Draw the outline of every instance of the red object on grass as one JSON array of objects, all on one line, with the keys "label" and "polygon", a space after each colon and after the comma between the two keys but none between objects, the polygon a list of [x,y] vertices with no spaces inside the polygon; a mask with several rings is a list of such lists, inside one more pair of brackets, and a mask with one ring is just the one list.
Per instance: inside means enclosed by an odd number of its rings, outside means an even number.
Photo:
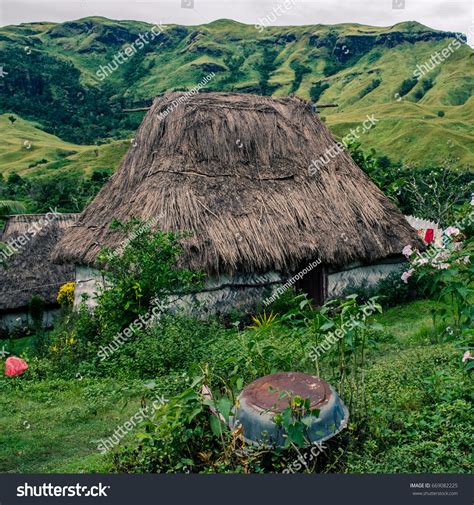
[{"label": "red object on grass", "polygon": [[17,357],[10,357],[6,359],[5,371],[5,375],[12,377],[21,375],[28,367],[28,364],[23,360]]},{"label": "red object on grass", "polygon": [[430,243],[433,242],[434,238],[434,230],[432,229],[427,229],[425,235],[424,240],[426,243]]}]

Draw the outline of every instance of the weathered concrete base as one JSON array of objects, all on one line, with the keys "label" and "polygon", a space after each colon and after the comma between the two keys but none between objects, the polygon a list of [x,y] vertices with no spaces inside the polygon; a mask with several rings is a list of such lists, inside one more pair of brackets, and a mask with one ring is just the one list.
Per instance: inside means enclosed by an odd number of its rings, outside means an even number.
[{"label": "weathered concrete base", "polygon": [[209,315],[228,313],[232,310],[242,312],[247,312],[251,311],[262,302],[269,293],[283,282],[282,276],[275,272],[270,272],[265,274],[241,274],[232,277],[226,276],[209,279],[200,292],[194,293],[189,295],[170,297],[168,304],[189,313],[190,308],[191,312],[202,317]]},{"label": "weathered concrete base", "polygon": [[[240,274],[236,276],[223,276],[210,278],[199,292],[182,295],[177,294],[169,297],[167,305],[172,309],[185,311],[204,316],[213,314],[226,313],[232,310],[248,311],[260,303],[274,286],[278,286],[283,280],[281,276],[274,272],[263,274]],[[76,285],[74,306],[78,306],[82,303],[83,295],[87,295],[86,305],[91,308],[96,306],[96,297],[104,283],[104,279],[98,270],[86,267],[76,267]]]},{"label": "weathered concrete base", "polygon": [[74,306],[78,306],[85,300],[86,305],[90,308],[93,308],[97,305],[96,298],[104,283],[104,279],[99,270],[93,268],[82,266],[76,266],[75,279]]},{"label": "weathered concrete base", "polygon": [[[5,329],[10,331],[15,328],[24,328],[33,324],[33,321],[27,310],[19,310],[17,311],[0,314],[0,328]],[[51,308],[49,309],[45,309],[43,317],[43,322],[42,326],[47,329],[52,328],[55,320],[58,316],[61,310],[57,308]]]},{"label": "weathered concrete base", "polygon": [[393,272],[401,271],[403,267],[404,261],[402,258],[395,258],[382,261],[369,265],[354,264],[347,266],[344,270],[336,271],[329,271],[327,282],[327,297],[332,298],[342,296],[352,289],[371,287],[375,285],[381,280]]},{"label": "weathered concrete base", "polygon": [[[191,294],[181,295],[177,294],[169,297],[167,305],[174,310],[180,310],[204,317],[208,315],[227,313],[233,310],[247,312],[251,311],[274,293],[281,286],[287,282],[291,275],[286,276],[277,272],[269,272],[264,274],[250,273],[243,273],[233,276],[221,276],[208,279],[201,291]],[[396,258],[367,265],[353,264],[340,271],[329,271],[327,279],[327,297],[332,298],[343,295],[351,289],[372,286],[392,272],[402,269],[403,260]],[[86,267],[76,267],[76,285],[74,306],[78,306],[83,301],[83,295],[87,295],[87,305],[91,308],[96,307],[96,297],[104,283],[104,279],[98,270]]]}]

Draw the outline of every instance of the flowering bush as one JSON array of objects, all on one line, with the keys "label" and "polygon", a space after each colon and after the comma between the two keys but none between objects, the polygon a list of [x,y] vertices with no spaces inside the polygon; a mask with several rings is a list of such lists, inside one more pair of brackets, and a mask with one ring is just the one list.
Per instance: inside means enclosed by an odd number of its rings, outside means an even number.
[{"label": "flowering bush", "polygon": [[58,303],[62,306],[73,306],[74,301],[75,282],[68,282],[60,287],[60,289],[58,293],[57,298]]},{"label": "flowering bush", "polygon": [[406,246],[402,252],[409,261],[410,266],[400,277],[407,284],[412,276],[418,279],[428,279],[431,294],[437,296],[439,300],[444,301],[450,309],[442,309],[441,315],[450,317],[458,331],[471,326],[474,319],[474,241],[472,237],[468,238],[464,232],[470,227],[474,217],[473,211],[457,226],[450,226],[443,231],[443,247],[431,246],[424,252],[413,250],[410,246]]}]

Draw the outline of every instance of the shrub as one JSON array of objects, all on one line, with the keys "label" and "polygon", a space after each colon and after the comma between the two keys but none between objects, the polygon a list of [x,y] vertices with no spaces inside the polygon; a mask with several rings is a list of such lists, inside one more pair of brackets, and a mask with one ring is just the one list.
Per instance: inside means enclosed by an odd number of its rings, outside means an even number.
[{"label": "shrub", "polygon": [[404,266],[400,264],[400,271],[396,271],[392,272],[371,287],[363,286],[356,288],[350,289],[345,293],[346,295],[357,294],[361,301],[366,301],[373,297],[379,298],[381,304],[385,307],[390,307],[416,300],[428,297],[427,283],[421,279],[417,282],[407,284],[403,282],[400,276]]},{"label": "shrub", "polygon": [[182,372],[188,369],[192,364],[206,361],[211,358],[209,347],[216,343],[222,346],[222,337],[225,331],[217,322],[211,321],[205,322],[179,315],[171,316],[165,315],[158,321],[144,330],[137,333],[106,360],[98,365],[107,375],[122,376],[128,378],[135,378],[150,379],[173,372]]},{"label": "shrub", "polygon": [[393,200],[404,214],[432,220],[444,225],[452,222],[459,208],[470,198],[474,188],[474,176],[470,170],[453,170],[448,162],[439,167],[418,168],[397,166],[387,166],[377,158],[375,150],[365,151],[361,148],[360,142],[352,142],[347,145],[349,152],[354,160],[384,193]]},{"label": "shrub", "polygon": [[414,94],[414,98],[418,101],[422,99],[428,90],[432,88],[434,84],[432,80],[433,79],[424,79],[426,80],[422,81],[421,86]]},{"label": "shrub", "polygon": [[398,90],[398,94],[402,97],[406,95],[415,87],[418,82],[416,78],[411,78],[404,80],[401,84]]},{"label": "shrub", "polygon": [[60,287],[57,297],[57,301],[62,307],[69,306],[73,306],[74,300],[75,282],[68,282]]},{"label": "shrub", "polygon": [[116,221],[112,225],[112,229],[119,231],[124,238],[122,245],[116,251],[106,247],[98,257],[107,287],[100,295],[95,313],[100,323],[101,328],[109,334],[118,332],[135,320],[138,316],[149,312],[152,300],[166,301],[169,295],[176,292],[183,294],[200,285],[203,275],[177,266],[178,258],[181,253],[179,241],[183,236],[159,231],[151,232],[152,225],[133,219],[124,224]]},{"label": "shrub", "polygon": [[[406,255],[410,260],[410,268],[401,276],[406,283],[413,274],[418,279],[429,283],[431,295],[446,303],[439,312],[442,318],[454,321],[455,328],[459,333],[466,328],[471,328],[474,320],[474,268],[472,264],[474,257],[474,238],[467,239],[459,228],[451,226],[444,231],[443,238],[443,248],[432,244],[425,252],[414,251],[407,245]],[[471,212],[469,222],[474,214]]]},{"label": "shrub", "polygon": [[381,79],[375,79],[370,82],[359,94],[359,99],[363,98],[375,89],[380,86],[381,82],[382,82]]},{"label": "shrub", "polygon": [[443,117],[445,116],[445,112],[441,110],[437,112],[438,117]]},{"label": "shrub", "polygon": [[[154,309],[158,302],[166,302],[168,296],[176,291],[183,293],[198,286],[202,275],[177,267],[177,260],[181,250],[178,241],[179,237],[171,233],[152,232],[149,226],[134,219],[126,225],[115,223],[115,228],[127,234],[120,251],[104,249],[98,257],[104,268],[103,273],[107,281],[107,288],[98,295],[96,309],[92,313],[84,303],[77,312],[65,311],[50,336],[47,348],[44,353],[51,359],[53,374],[61,372],[67,374],[76,373],[80,363],[87,362],[90,366],[89,370],[96,375],[106,373],[137,377],[149,377],[178,368],[184,369],[199,355],[197,348],[200,339],[206,338],[204,331],[205,325],[192,320],[165,317],[157,326]],[[117,339],[124,329],[132,336],[121,343],[119,351],[103,365],[99,359],[99,349]],[[59,298],[64,305],[72,300],[73,282],[63,287]],[[162,314],[166,314],[166,306],[159,308]]]},{"label": "shrub", "polygon": [[43,298],[39,295],[35,295],[30,299],[29,306],[29,313],[35,327],[39,328],[42,326],[45,307],[45,303]]},{"label": "shrub", "polygon": [[296,92],[299,88],[301,84],[303,78],[306,73],[311,73],[311,69],[303,64],[298,60],[294,59],[290,64],[290,68],[294,71],[295,75],[294,80],[291,86],[290,93]]},{"label": "shrub", "polygon": [[325,82],[320,82],[315,83],[311,88],[310,91],[310,96],[313,101],[313,102],[317,102],[324,91],[329,88],[329,84]]},{"label": "shrub", "polygon": [[352,427],[350,442],[345,454],[341,470],[360,473],[441,472],[469,472],[471,467],[469,441],[473,435],[472,423],[468,422],[474,411],[469,399],[470,391],[469,379],[460,367],[458,353],[453,345],[428,346],[430,347],[410,349],[387,355],[384,359],[368,368],[366,390],[369,419]]}]

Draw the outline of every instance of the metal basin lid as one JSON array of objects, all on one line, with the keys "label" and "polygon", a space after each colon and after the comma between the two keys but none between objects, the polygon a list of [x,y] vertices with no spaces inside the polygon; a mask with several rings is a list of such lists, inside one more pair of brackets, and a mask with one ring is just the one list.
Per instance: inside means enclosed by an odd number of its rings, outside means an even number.
[{"label": "metal basin lid", "polygon": [[280,372],[262,377],[256,380],[244,388],[240,396],[241,400],[245,400],[247,404],[257,409],[264,410],[276,413],[282,411],[289,406],[289,396],[280,394],[285,392],[292,396],[298,396],[310,400],[311,408],[318,408],[328,402],[331,392],[328,384],[319,378],[300,372]]},{"label": "metal basin lid", "polygon": [[[243,437],[247,443],[262,446],[285,446],[286,440],[286,435],[282,427],[275,424],[274,416],[290,406],[290,398],[297,395],[304,399],[310,399],[311,409],[318,409],[319,415],[312,417],[313,421],[307,430],[307,438],[309,443],[322,442],[334,436],[347,426],[349,413],[334,388],[320,378],[299,372],[279,372],[259,378],[244,388],[240,394],[232,415],[229,420],[231,428],[242,427]],[[282,395],[284,390],[287,394]]]}]

